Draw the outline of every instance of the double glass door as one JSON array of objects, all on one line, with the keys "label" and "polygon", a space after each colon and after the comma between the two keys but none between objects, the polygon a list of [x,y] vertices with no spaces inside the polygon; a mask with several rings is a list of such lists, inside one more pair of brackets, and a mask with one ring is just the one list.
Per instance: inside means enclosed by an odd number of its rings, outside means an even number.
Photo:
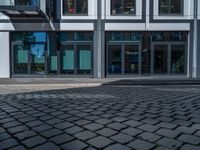
[{"label": "double glass door", "polygon": [[137,44],[128,43],[124,43],[126,44],[108,44],[107,49],[107,74],[141,74],[141,48],[140,44],[136,43]]},{"label": "double glass door", "polygon": [[151,70],[152,74],[184,74],[186,71],[186,49],[185,44],[177,44],[169,43],[167,44],[153,44],[152,51],[152,65]]},{"label": "double glass door", "polygon": [[12,45],[12,74],[38,74],[42,75],[45,74],[46,70],[46,44],[42,43],[31,43],[27,44],[19,43],[20,44],[15,43],[13,44]]}]

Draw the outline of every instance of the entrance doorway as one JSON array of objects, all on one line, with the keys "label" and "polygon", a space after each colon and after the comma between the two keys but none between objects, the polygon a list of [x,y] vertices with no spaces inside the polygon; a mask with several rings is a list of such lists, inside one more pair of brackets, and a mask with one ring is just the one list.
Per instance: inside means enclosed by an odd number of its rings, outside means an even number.
[{"label": "entrance doorway", "polygon": [[138,43],[125,43],[121,44],[113,43],[109,43],[107,46],[107,74],[110,75],[130,74],[134,74],[136,75],[141,74],[141,45]]},{"label": "entrance doorway", "polygon": [[185,43],[154,43],[152,44],[151,59],[151,74],[185,74],[186,72],[186,64],[187,60],[186,55],[186,47]]},{"label": "entrance doorway", "polygon": [[15,42],[11,44],[12,49],[11,54],[12,52],[12,75],[19,75],[17,74],[26,75],[45,75],[46,73],[46,44],[44,43],[31,43],[25,44],[21,42]]}]

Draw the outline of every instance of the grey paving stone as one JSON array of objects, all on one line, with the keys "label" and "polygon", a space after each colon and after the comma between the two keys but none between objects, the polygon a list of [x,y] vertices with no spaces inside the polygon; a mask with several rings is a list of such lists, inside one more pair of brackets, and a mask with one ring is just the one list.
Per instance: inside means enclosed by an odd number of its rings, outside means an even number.
[{"label": "grey paving stone", "polygon": [[106,126],[115,130],[119,130],[118,131],[123,129],[127,127],[128,126],[121,123],[113,122],[115,123],[111,123]]},{"label": "grey paving stone", "polygon": [[43,122],[38,120],[34,121],[33,121],[26,123],[27,126],[32,127],[38,126],[43,124]]},{"label": "grey paving stone", "polygon": [[163,136],[171,138],[174,138],[176,137],[181,133],[174,130],[166,129],[159,129],[156,133]]},{"label": "grey paving stone", "polygon": [[15,147],[8,149],[11,150],[27,150],[24,146],[20,145],[21,146],[13,146]]},{"label": "grey paving stone", "polygon": [[81,150],[87,147],[88,145],[78,140],[74,140],[76,141],[73,141],[69,143],[67,143],[61,146],[64,150]]},{"label": "grey paving stone", "polygon": [[64,131],[69,134],[74,134],[84,130],[83,128],[77,126],[73,126],[73,127],[68,128]]},{"label": "grey paving stone", "polygon": [[59,147],[52,143],[48,142],[48,143],[43,144],[32,149],[33,150],[60,150],[60,148]]},{"label": "grey paving stone", "polygon": [[90,124],[84,125],[83,127],[91,131],[95,131],[100,129],[104,127],[104,126],[96,123],[92,123]]},{"label": "grey paving stone", "polygon": [[22,124],[23,123],[21,123],[17,121],[12,121],[14,122],[9,122],[2,125],[4,128],[10,128],[18,126]]},{"label": "grey paving stone", "polygon": [[73,140],[75,138],[67,134],[62,134],[57,136],[56,136],[50,139],[50,141],[55,142],[53,143],[60,144],[67,143]]},{"label": "grey paving stone", "polygon": [[190,127],[180,126],[175,129],[176,130],[179,132],[188,134],[192,134],[197,130],[195,129]]},{"label": "grey paving stone", "polygon": [[96,148],[90,147],[85,149],[83,150],[98,150]]},{"label": "grey paving stone", "polygon": [[115,144],[110,146],[109,146],[103,150],[130,150],[132,149],[124,145],[119,144]]},{"label": "grey paving stone", "polygon": [[159,129],[159,127],[152,125],[147,124],[143,124],[143,125],[136,127],[139,129],[149,132],[153,132]]},{"label": "grey paving stone", "polygon": [[161,138],[162,137],[154,133],[145,132],[141,134],[136,137],[139,138],[153,143],[154,142],[155,142]]},{"label": "grey paving stone", "polygon": [[1,142],[0,143],[0,148],[1,150],[6,149],[17,146],[19,144],[15,139],[11,138],[6,140],[5,140]]},{"label": "grey paving stone", "polygon": [[69,122],[63,122],[61,123],[55,124],[54,127],[55,127],[62,130],[70,127],[74,125],[73,124]]},{"label": "grey paving stone", "polygon": [[9,133],[14,134],[20,132],[22,132],[28,130],[28,128],[26,126],[22,125],[18,126],[12,128],[9,128],[8,131]]},{"label": "grey paving stone", "polygon": [[136,127],[142,124],[143,123],[133,120],[129,120],[125,122],[122,123],[132,127]]},{"label": "grey paving stone", "polygon": [[6,130],[4,128],[0,127],[0,134],[6,132]]},{"label": "grey paving stone", "polygon": [[112,122],[112,120],[103,118],[95,120],[95,122],[102,125],[106,125]]},{"label": "grey paving stone", "polygon": [[179,136],[178,140],[182,141],[186,143],[197,145],[200,145],[200,137],[198,137],[193,135],[183,134]]},{"label": "grey paving stone", "polygon": [[193,126],[192,124],[192,128],[200,130],[200,124],[194,124]]},{"label": "grey paving stone", "polygon": [[74,136],[79,139],[82,140],[87,140],[92,138],[96,136],[96,134],[90,131],[81,131],[83,132],[76,133]]},{"label": "grey paving stone", "polygon": [[40,136],[36,136],[22,141],[20,142],[23,144],[27,147],[30,148],[34,147],[38,145],[40,145],[46,142],[47,140],[44,138]]},{"label": "grey paving stone", "polygon": [[38,132],[40,132],[51,129],[52,127],[52,126],[45,124],[43,124],[36,127],[33,127],[32,129]]},{"label": "grey paving stone", "polygon": [[7,139],[11,137],[11,135],[6,132],[2,133],[0,135],[0,141],[6,140]]},{"label": "grey paving stone", "polygon": [[140,150],[149,150],[153,148],[154,146],[155,148],[155,144],[154,144],[141,140],[138,139],[128,144],[128,146],[130,146],[132,148]]},{"label": "grey paving stone", "polygon": [[172,129],[173,129],[177,127],[177,125],[172,123],[162,122],[156,125],[163,128]]},{"label": "grey paving stone", "polygon": [[124,144],[129,142],[134,139],[133,137],[126,134],[120,133],[111,137],[110,138],[115,141],[119,143]]},{"label": "grey paving stone", "polygon": [[48,138],[58,135],[62,133],[63,132],[57,129],[53,129],[55,128],[47,130],[39,133],[41,134],[41,135],[47,138]]},{"label": "grey paving stone", "polygon": [[57,118],[52,118],[54,119],[46,120],[45,122],[51,125],[56,124],[62,122],[62,120]]},{"label": "grey paving stone", "polygon": [[175,140],[176,139],[168,138],[163,138],[156,142],[157,144],[168,148],[171,149],[178,149],[183,143],[183,142]]},{"label": "grey paving stone", "polygon": [[115,117],[111,119],[117,122],[123,122],[127,120],[127,118],[121,117]]},{"label": "grey paving stone", "polygon": [[197,131],[195,134],[195,135],[200,137],[200,131]]},{"label": "grey paving stone", "polygon": [[110,140],[110,139],[100,136],[93,138],[88,141],[87,142],[93,146],[97,148],[103,148],[111,144],[113,141]]},{"label": "grey paving stone", "polygon": [[129,128],[122,130],[122,132],[128,134],[132,136],[135,136],[143,132],[142,130],[137,129],[130,127]]},{"label": "grey paving stone", "polygon": [[20,140],[22,140],[26,138],[32,137],[36,135],[36,132],[29,130],[26,131],[18,133],[15,134],[14,137]]},{"label": "grey paving stone", "polygon": [[180,150],[199,150],[200,148],[200,146],[196,146],[187,144],[183,146],[182,147]]},{"label": "grey paving stone", "polygon": [[160,146],[156,146],[158,147],[154,148],[154,150],[171,150],[171,149],[164,147]]},{"label": "grey paving stone", "polygon": [[86,119],[82,119],[74,122],[73,123],[79,126],[82,126],[90,123],[92,121],[84,120]]},{"label": "grey paving stone", "polygon": [[96,131],[97,133],[107,137],[111,136],[117,133],[117,132],[109,128],[104,128],[98,131]]},{"label": "grey paving stone", "polygon": [[141,122],[148,124],[154,125],[160,122],[160,121],[153,119],[148,118],[146,119],[141,120]]}]

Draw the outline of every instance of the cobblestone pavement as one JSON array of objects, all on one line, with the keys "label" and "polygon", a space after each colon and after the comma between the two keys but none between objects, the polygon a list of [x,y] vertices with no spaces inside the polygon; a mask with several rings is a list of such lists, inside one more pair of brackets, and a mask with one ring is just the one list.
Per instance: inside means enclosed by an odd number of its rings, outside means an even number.
[{"label": "cobblestone pavement", "polygon": [[45,86],[16,86],[0,86],[0,149],[19,150],[29,149],[38,150],[57,150],[61,149],[66,150],[93,150],[97,149],[114,150],[129,150],[133,149],[142,150],[148,150],[152,149],[159,150],[200,150],[200,86],[108,86],[71,88],[73,87],[51,85]]}]

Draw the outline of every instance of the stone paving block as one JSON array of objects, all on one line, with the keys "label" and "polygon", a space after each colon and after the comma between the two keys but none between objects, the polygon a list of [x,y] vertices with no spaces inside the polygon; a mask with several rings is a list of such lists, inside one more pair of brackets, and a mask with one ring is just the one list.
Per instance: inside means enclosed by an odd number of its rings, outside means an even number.
[{"label": "stone paving block", "polygon": [[164,147],[160,146],[156,146],[158,147],[154,148],[154,150],[171,150],[171,149]]},{"label": "stone paving block", "polygon": [[36,127],[33,127],[32,129],[38,132],[40,132],[51,129],[52,127],[52,126],[45,124],[43,124]]},{"label": "stone paving block", "polygon": [[48,142],[48,143],[43,144],[32,149],[33,150],[60,150],[60,148],[59,147],[52,143]]},{"label": "stone paving block", "polygon": [[129,128],[122,130],[122,132],[132,136],[135,136],[143,132],[142,130],[137,129],[130,127]]},{"label": "stone paving block", "polygon": [[6,132],[6,130],[4,128],[0,127],[0,134]]},{"label": "stone paving block", "polygon": [[199,150],[200,148],[200,146],[196,146],[187,144],[183,146],[180,150]]},{"label": "stone paving block", "polygon": [[24,146],[20,145],[21,146],[13,146],[15,147],[8,149],[11,150],[27,150]]},{"label": "stone paving block", "polygon": [[84,129],[78,126],[73,126],[71,127],[66,129],[65,132],[69,134],[74,134],[84,130]]},{"label": "stone paving block", "polygon": [[111,144],[113,141],[110,140],[110,139],[100,136],[93,138],[88,141],[87,142],[93,146],[100,149],[105,147]]},{"label": "stone paving block", "polygon": [[154,146],[155,148],[155,144],[154,144],[141,140],[138,139],[128,144],[128,146],[130,146],[132,148],[140,150],[149,150],[153,148]]},{"label": "stone paving block", "polygon": [[92,138],[96,136],[96,134],[90,131],[81,131],[83,132],[76,133],[74,136],[79,139],[82,140],[87,140]]},{"label": "stone paving block", "polygon": [[175,130],[179,132],[188,134],[192,134],[197,130],[195,129],[190,127],[180,126],[175,129]]},{"label": "stone paving block", "polygon": [[111,136],[117,133],[119,133],[109,128],[104,128],[98,131],[96,131],[97,133],[107,137]]},{"label": "stone paving block", "polygon": [[27,117],[25,118],[18,119],[20,122],[25,123],[35,120],[37,119],[33,117]]},{"label": "stone paving block", "polygon": [[182,147],[180,146],[184,143],[183,142],[175,140],[176,139],[168,138],[163,138],[156,142],[157,144],[168,148],[171,149],[178,149],[180,147]]},{"label": "stone paving block", "polygon": [[155,142],[161,138],[162,137],[154,133],[145,132],[141,134],[136,137],[139,138],[153,143],[154,142]]},{"label": "stone paving block", "polygon": [[17,121],[12,121],[14,122],[9,122],[2,125],[4,128],[10,128],[18,126],[19,126],[23,123],[21,123]]},{"label": "stone paving block", "polygon": [[104,127],[104,126],[96,123],[92,123],[90,124],[84,125],[83,127],[91,131],[95,131],[100,129]]},{"label": "stone paving block", "polygon": [[106,125],[112,122],[112,120],[103,118],[95,120],[95,122],[102,125]]},{"label": "stone paving block", "polygon": [[1,150],[6,149],[17,146],[19,144],[15,139],[11,138],[6,140],[5,140],[1,142],[0,143],[0,149],[3,149]]},{"label": "stone paving block", "polygon": [[197,145],[200,145],[200,137],[198,137],[193,135],[183,134],[179,136],[178,140],[182,141],[186,143]]},{"label": "stone paving block", "polygon": [[159,129],[159,127],[152,125],[147,124],[143,124],[143,125],[136,127],[139,129],[149,132],[154,132]]},{"label": "stone paving block", "polygon": [[70,127],[74,125],[73,124],[69,122],[63,122],[61,123],[55,124],[54,127],[55,127],[62,130]]},{"label": "stone paving block", "polygon": [[85,149],[83,150],[98,150],[96,148],[90,147]]},{"label": "stone paving block", "polygon": [[32,127],[38,126],[43,124],[43,122],[38,120],[34,121],[33,121],[26,123],[27,126]]},{"label": "stone paving block", "polygon": [[35,136],[37,133],[33,131],[29,130],[26,131],[18,133],[15,134],[14,137],[20,140],[24,140],[23,139]]},{"label": "stone paving block", "polygon": [[103,150],[130,150],[132,149],[124,145],[119,144],[115,144],[110,146],[109,146]]},{"label": "stone paving block", "polygon": [[92,121],[84,120],[86,119],[82,119],[74,122],[73,123],[79,126],[82,126],[90,123]]},{"label": "stone paving block", "polygon": [[41,135],[47,138],[48,138],[58,135],[62,133],[63,132],[57,129],[53,129],[55,128],[47,130],[39,133],[41,134]]},{"label": "stone paving block", "polygon": [[88,146],[88,145],[78,140],[74,140],[76,141],[73,141],[69,143],[67,143],[61,146],[64,150],[82,150]]},{"label": "stone paving block", "polygon": [[112,123],[111,123],[106,126],[115,130],[119,130],[118,131],[123,129],[127,127],[128,126],[121,123],[116,122]]},{"label": "stone paving block", "polygon": [[153,119],[148,118],[146,119],[141,120],[141,122],[152,125],[154,125],[160,122],[160,121]]},{"label": "stone paving block", "polygon": [[2,133],[0,135],[0,141],[6,140],[7,139],[11,137],[11,135],[6,132]]},{"label": "stone paving block", "polygon": [[44,138],[40,136],[37,136],[30,138],[22,141],[21,143],[25,145],[25,146],[29,148],[34,147],[38,145],[40,145],[46,142],[47,140]]},{"label": "stone paving block", "polygon": [[57,144],[61,144],[69,142],[73,140],[75,138],[67,134],[62,134],[57,136],[56,136],[50,139],[51,141]]},{"label": "stone paving block", "polygon": [[177,125],[175,124],[164,122],[160,122],[162,123],[157,124],[157,126],[168,129],[173,129],[177,127]]},{"label": "stone paving block", "polygon": [[127,118],[121,117],[115,117],[111,119],[117,122],[123,122],[127,120]]},{"label": "stone paving block", "polygon": [[20,132],[22,132],[28,130],[28,128],[26,126],[22,125],[18,126],[12,128],[9,128],[8,131],[9,133],[14,134]]},{"label": "stone paving block", "polygon": [[132,127],[136,127],[142,124],[141,122],[133,120],[129,120],[125,122],[122,123]]},{"label": "stone paving block", "polygon": [[194,124],[193,123],[192,128],[199,130],[200,130],[200,124]]},{"label": "stone paving block", "polygon": [[62,122],[62,120],[57,118],[52,118],[54,119],[46,120],[45,122],[51,125],[56,124]]},{"label": "stone paving block", "polygon": [[156,133],[162,136],[169,137],[169,138],[173,138],[177,137],[180,133],[180,132],[174,130],[166,129],[159,129]]},{"label": "stone paving block", "polygon": [[126,134],[120,133],[111,137],[110,138],[118,143],[124,144],[129,142],[134,139],[133,137]]},{"label": "stone paving block", "polygon": [[197,131],[195,134],[195,136],[199,136],[200,138],[200,131]]}]

